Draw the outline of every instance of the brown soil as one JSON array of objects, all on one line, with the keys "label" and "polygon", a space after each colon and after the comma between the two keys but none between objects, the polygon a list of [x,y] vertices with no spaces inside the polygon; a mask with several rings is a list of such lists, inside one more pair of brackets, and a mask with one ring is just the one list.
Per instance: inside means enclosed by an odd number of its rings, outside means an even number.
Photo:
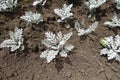
[{"label": "brown soil", "polygon": [[[20,0],[18,6],[10,13],[0,13],[0,43],[4,40],[10,37],[9,36],[8,34],[10,30],[12,30],[17,26],[24,29],[24,36],[26,48],[23,52],[17,51],[10,53],[9,49],[8,48],[0,49],[0,80],[120,80],[120,64],[115,61],[108,61],[106,57],[98,55],[100,54],[99,52],[102,47],[99,43],[99,39],[102,37],[113,36],[116,34],[120,34],[120,29],[116,29],[112,30],[107,27],[106,28],[103,24],[104,22],[110,20],[112,17],[114,12],[120,13],[116,11],[111,2],[108,2],[102,5],[98,15],[100,19],[99,20],[99,26],[96,30],[96,31],[88,35],[84,38],[79,38],[76,31],[73,26],[69,29],[65,29],[62,25],[56,22],[58,16],[54,14],[53,9],[57,7],[61,7],[65,3],[69,4],[73,1],[77,1],[74,3],[74,7],[72,9],[73,14],[74,12],[74,16],[75,20],[74,20],[71,25],[76,21],[80,21],[83,19],[85,19],[87,25],[89,25],[93,23],[87,18],[86,11],[87,7],[83,4],[81,0],[48,0],[48,1],[46,5],[47,6],[35,8],[31,6],[33,1],[28,2],[30,3],[26,3],[22,0]],[[50,63],[48,65],[45,59],[42,59],[38,56],[40,55],[42,51],[44,51],[46,47],[42,44],[41,45],[41,41],[44,37],[44,33],[47,31],[52,31],[56,33],[56,32],[61,31],[65,33],[72,31],[74,33],[72,37],[69,41],[68,43],[72,44],[76,47],[75,48],[72,52],[71,51],[67,58],[64,58],[58,57]],[[36,11],[43,14],[45,22],[38,25],[34,25],[30,26],[26,25],[26,22],[19,20],[20,16],[24,14],[24,11],[30,11],[28,10]],[[120,14],[117,15],[120,17]]]}]

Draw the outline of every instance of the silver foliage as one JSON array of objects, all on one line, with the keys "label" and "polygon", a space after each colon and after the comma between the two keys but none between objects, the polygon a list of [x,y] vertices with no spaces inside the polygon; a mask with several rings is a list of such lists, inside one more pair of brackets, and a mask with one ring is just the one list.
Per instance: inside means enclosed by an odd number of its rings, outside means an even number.
[{"label": "silver foliage", "polygon": [[13,8],[14,7],[16,7],[17,3],[18,0],[0,0],[0,11],[3,12],[11,11]]},{"label": "silver foliage", "polygon": [[6,47],[10,47],[11,52],[12,52],[18,49],[24,50],[23,40],[25,39],[22,38],[23,34],[22,36],[23,32],[23,29],[21,29],[15,28],[14,32],[10,31],[9,33],[10,37],[10,39],[5,40],[0,44],[0,48]]},{"label": "silver foliage", "polygon": [[38,23],[43,21],[43,19],[42,15],[37,13],[38,12],[34,13],[31,11],[29,11],[24,13],[26,14],[20,17],[20,18],[24,20],[29,23],[31,23],[40,24]]},{"label": "silver foliage", "polygon": [[107,1],[105,0],[90,0],[86,2],[83,3],[87,6],[89,6],[87,7],[91,10],[95,9],[99,7],[104,3]]},{"label": "silver foliage", "polygon": [[117,10],[118,9],[120,9],[120,0],[115,0]]},{"label": "silver foliage", "polygon": [[33,2],[33,6],[36,6],[40,4],[40,5],[44,6],[47,1],[48,0],[36,0]]},{"label": "silver foliage", "polygon": [[75,22],[75,28],[77,31],[79,36],[86,35],[94,31],[95,31],[96,27],[97,29],[98,23],[99,22],[95,22],[90,26],[88,27],[90,28],[85,29],[86,27],[84,23],[84,19],[81,24],[81,25],[77,22]]},{"label": "silver foliage", "polygon": [[102,4],[106,2],[106,0],[89,0],[83,3],[89,8],[89,13],[88,18],[91,18],[95,13],[97,8],[101,6]]},{"label": "silver foliage", "polygon": [[100,52],[100,55],[107,55],[107,59],[109,60],[114,59],[120,62],[120,36],[118,35],[114,36],[116,37],[109,36],[111,37],[105,37],[103,40],[104,44],[108,47],[103,48]]},{"label": "silver foliage", "polygon": [[111,21],[108,21],[104,23],[104,25],[112,28],[116,27],[120,27],[120,19],[118,19],[116,14],[115,13]]},{"label": "silver foliage", "polygon": [[68,5],[68,6],[65,4],[64,4],[62,9],[58,8],[54,9],[54,13],[58,15],[61,19],[58,20],[58,22],[62,22],[66,19],[71,17],[72,15],[73,17],[73,13],[70,12],[73,5],[73,4]]},{"label": "silver foliage", "polygon": [[48,64],[49,63],[56,57],[56,55],[60,54],[59,55],[63,57],[67,57],[67,53],[73,49],[75,47],[73,45],[69,45],[65,44],[70,38],[71,37],[73,33],[71,32],[64,35],[63,36],[61,32],[56,33],[58,34],[56,35],[52,32],[46,32],[45,34],[46,38],[43,40],[42,41],[42,42],[48,49],[41,53],[40,57],[42,58],[46,58]]}]

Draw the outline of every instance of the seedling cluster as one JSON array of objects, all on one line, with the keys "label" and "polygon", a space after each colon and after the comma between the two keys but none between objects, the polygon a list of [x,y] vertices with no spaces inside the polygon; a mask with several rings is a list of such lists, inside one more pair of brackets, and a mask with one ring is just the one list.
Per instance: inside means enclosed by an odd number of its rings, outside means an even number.
[{"label": "seedling cluster", "polygon": [[[48,48],[40,54],[40,58],[44,58],[48,61],[46,62],[49,63],[54,59],[55,59],[57,55],[60,55],[62,57],[67,57],[69,52],[73,50],[74,50],[75,45],[67,44],[67,42],[71,37],[73,34],[73,32],[72,31],[68,33],[63,35],[62,32],[63,31],[60,31],[57,33],[51,31],[47,31],[46,33],[45,31],[45,39],[44,39],[40,42],[45,45]],[[110,36],[110,37],[101,38],[100,41],[100,42],[104,48],[101,50],[100,51],[100,55],[107,55],[108,60],[114,59],[120,62],[120,36],[118,35],[117,35],[114,37]],[[23,51],[26,48],[23,46],[28,46],[24,44],[23,30],[21,27],[20,29],[16,27],[15,26],[15,30],[9,32],[10,39],[7,39],[3,41],[0,45],[0,48],[9,47],[11,52],[13,52],[17,50]],[[70,5],[64,4],[62,8],[55,8],[53,11],[58,17],[56,22],[61,23],[63,22],[69,26],[71,25],[67,21],[73,18],[74,18],[74,14],[72,11],[73,4],[68,4]],[[99,22],[98,21],[94,21],[88,28],[84,22],[84,18],[80,24],[78,21],[73,21],[74,23],[74,28],[77,32],[79,36],[89,35],[90,34],[95,31],[98,26]],[[24,15],[20,17],[21,20],[26,21],[26,23],[30,24],[34,24],[38,25],[39,23],[44,21],[44,17],[42,14],[35,12],[30,11],[26,11]],[[91,13],[87,16],[89,17],[88,19],[94,15],[94,14],[99,7],[101,7],[101,5],[106,3],[108,1],[106,0],[87,0],[87,1],[82,3],[88,7],[89,10],[87,11]],[[0,12],[9,12],[13,10],[17,5],[18,1],[16,0],[0,0]],[[120,27],[120,19],[117,18],[117,14],[115,13],[111,21],[107,21],[103,23],[104,25],[112,28],[119,27]],[[36,0],[34,1],[33,2],[33,7],[40,7],[36,5],[42,5],[43,8],[46,4],[48,0]],[[120,7],[120,0],[115,0],[116,6],[116,7],[119,11]],[[27,1],[29,0],[24,0]]]}]

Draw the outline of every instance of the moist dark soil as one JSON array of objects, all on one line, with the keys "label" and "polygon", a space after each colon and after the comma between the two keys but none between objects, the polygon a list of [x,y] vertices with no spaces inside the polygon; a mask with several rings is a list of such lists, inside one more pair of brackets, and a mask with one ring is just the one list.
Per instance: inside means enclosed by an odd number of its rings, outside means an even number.
[{"label": "moist dark soil", "polygon": [[[97,19],[99,22],[98,28],[92,33],[86,36],[80,38],[77,34],[77,33],[73,25],[75,21],[79,21],[80,23],[84,18],[85,20],[85,24],[90,26],[93,22],[87,17],[87,8],[82,2],[82,0],[48,0],[45,6],[32,7],[32,2],[34,1],[30,0],[27,4],[23,0],[19,0],[18,4],[16,8],[14,8],[12,12],[4,13],[0,13],[0,43],[5,40],[9,38],[9,31],[13,31],[15,27],[23,28],[24,30],[23,36],[24,38],[25,50],[21,52],[22,51],[16,51],[11,53],[9,49],[8,48],[4,48],[0,49],[0,80],[120,80],[120,64],[114,60],[110,61],[107,60],[106,56],[100,56],[100,51],[102,47],[99,42],[99,39],[103,37],[114,36],[117,34],[120,34],[120,28],[110,29],[109,28],[104,26],[103,23],[111,19],[114,13],[118,13],[117,14],[120,19],[120,16],[119,11],[116,10],[113,3],[112,2],[108,2],[102,5],[97,12]],[[44,39],[46,30],[47,31],[52,31],[55,33],[59,32],[57,31],[62,31],[62,33],[67,33],[72,31],[73,32],[73,36],[71,38],[68,42],[69,43],[75,46],[75,47],[69,54],[67,58],[56,57],[52,62],[48,64],[45,59],[42,59],[39,57],[42,51],[44,51],[46,48],[41,42],[42,39]],[[72,9],[72,11],[74,14],[74,18],[72,22],[71,23],[71,28],[67,29],[61,24],[56,21],[59,17],[55,15],[53,9],[57,8],[62,7],[64,3],[69,4],[73,3],[74,5]],[[27,25],[26,22],[21,20],[20,17],[21,16],[25,14],[24,11],[31,11],[41,13],[44,17],[44,22],[41,23],[37,25],[33,24],[31,25]]]}]

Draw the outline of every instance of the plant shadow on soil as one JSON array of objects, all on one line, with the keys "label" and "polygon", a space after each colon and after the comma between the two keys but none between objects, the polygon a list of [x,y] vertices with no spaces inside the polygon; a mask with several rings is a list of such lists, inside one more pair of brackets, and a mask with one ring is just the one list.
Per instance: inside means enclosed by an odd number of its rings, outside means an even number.
[{"label": "plant shadow on soil", "polygon": [[64,61],[65,62],[69,64],[72,65],[72,63],[69,58],[64,59],[59,57],[58,59],[58,56],[55,60],[55,67],[59,73],[63,68]]},{"label": "plant shadow on soil", "polygon": [[[59,54],[55,59],[55,67],[59,73],[64,67],[63,68],[64,63],[70,64],[68,65],[72,66],[72,62],[69,58],[69,57],[64,58],[59,56]],[[69,55],[74,55],[75,53],[74,52],[70,52]]]}]

